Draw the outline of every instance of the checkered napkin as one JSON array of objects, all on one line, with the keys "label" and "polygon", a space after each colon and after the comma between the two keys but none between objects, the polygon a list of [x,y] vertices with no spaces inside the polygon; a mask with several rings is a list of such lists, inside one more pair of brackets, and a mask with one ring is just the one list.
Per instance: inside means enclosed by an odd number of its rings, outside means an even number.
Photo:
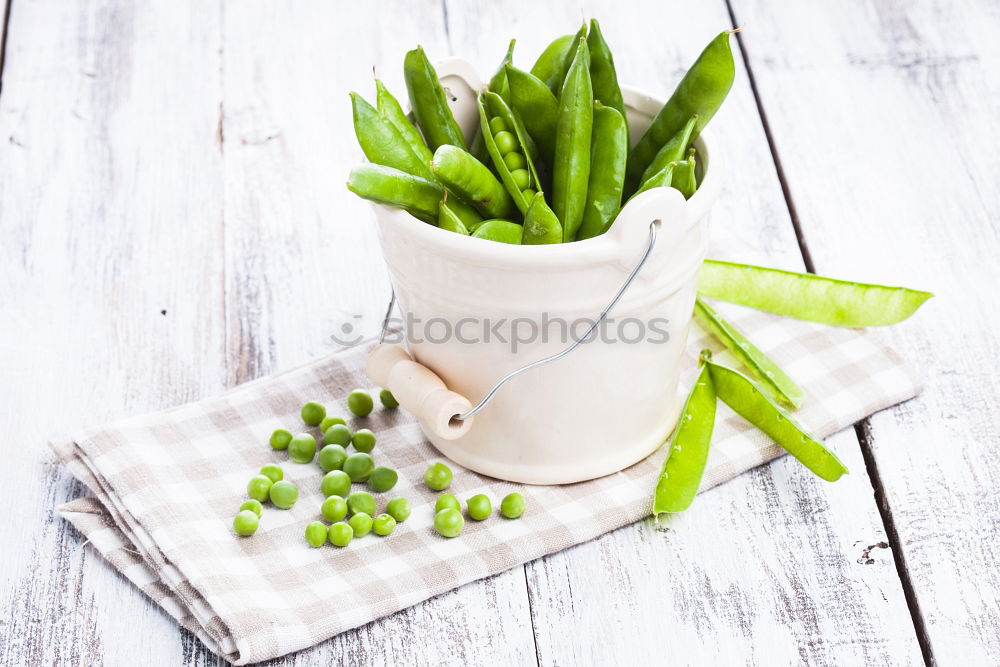
[{"label": "checkered napkin", "polygon": [[[264,660],[304,648],[438,594],[592,538],[648,516],[652,492],[665,452],[661,450],[628,469],[593,481],[561,486],[524,486],[497,481],[451,465],[456,474],[451,489],[461,498],[484,492],[497,503],[507,492],[522,491],[528,502],[522,519],[467,522],[462,536],[451,540],[438,537],[432,525],[434,494],[421,483],[426,464],[441,457],[422,436],[413,418],[402,410],[379,409],[351,426],[372,428],[379,436],[376,459],[401,473],[397,487],[378,498],[379,506],[398,495],[411,499],[413,515],[389,537],[365,536],[344,547],[309,548],[303,537],[305,524],[319,518],[321,470],[315,465],[296,465],[266,444],[272,429],[300,425],[299,408],[306,400],[322,400],[333,414],[348,414],[341,401],[356,386],[369,386],[362,369],[370,343],[281,374],[249,383],[214,398],[84,432],[52,444],[59,457],[94,494],[65,504],[58,510],[117,569],[216,652],[239,665]],[[913,372],[871,332],[823,327],[720,304],[720,309],[804,387],[808,396],[797,418],[823,438],[879,410],[914,396],[921,388]],[[721,404],[702,491],[783,454],[782,450]],[[258,532],[251,538],[235,538],[230,527],[233,515],[245,496],[246,481],[266,463],[279,463],[300,489],[299,501],[287,512],[266,505]],[[695,327],[689,340],[687,386],[692,383],[699,349],[720,346]],[[734,363],[725,353],[718,353],[717,360]]]}]

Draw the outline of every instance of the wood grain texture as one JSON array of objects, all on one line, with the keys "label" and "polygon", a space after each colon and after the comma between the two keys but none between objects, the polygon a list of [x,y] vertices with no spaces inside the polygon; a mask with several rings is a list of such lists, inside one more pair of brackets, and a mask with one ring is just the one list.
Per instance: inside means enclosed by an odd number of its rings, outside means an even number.
[{"label": "wood grain texture", "polygon": [[751,26],[744,36],[788,183],[818,273],[905,284],[938,293],[913,320],[884,334],[903,355],[921,364],[927,388],[919,398],[870,419],[871,447],[934,658],[940,664],[997,664],[1000,660],[1000,576],[997,528],[1000,523],[1000,453],[997,443],[999,386],[994,363],[1000,345],[1000,315],[996,308],[998,232],[996,212],[1000,207],[997,113],[1000,108],[1000,51],[995,36],[1000,26],[1000,13],[992,2],[970,2],[945,7],[936,3],[870,2],[861,0],[820,7],[792,2],[770,3],[736,0],[736,17]]}]

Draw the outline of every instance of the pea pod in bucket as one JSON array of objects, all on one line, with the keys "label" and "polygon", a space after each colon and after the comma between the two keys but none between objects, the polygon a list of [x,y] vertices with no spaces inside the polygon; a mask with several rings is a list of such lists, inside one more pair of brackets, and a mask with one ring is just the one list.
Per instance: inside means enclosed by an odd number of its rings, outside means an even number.
[{"label": "pea pod in bucket", "polygon": [[522,215],[526,213],[532,196],[541,189],[539,178],[534,165],[535,146],[523,126],[500,96],[487,90],[479,95],[478,102],[481,130],[487,149],[495,170],[507,191]]}]

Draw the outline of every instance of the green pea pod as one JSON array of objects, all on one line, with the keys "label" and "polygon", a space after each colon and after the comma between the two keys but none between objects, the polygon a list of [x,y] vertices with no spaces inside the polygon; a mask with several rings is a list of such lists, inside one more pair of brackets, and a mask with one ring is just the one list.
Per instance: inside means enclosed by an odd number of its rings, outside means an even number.
[{"label": "green pea pod", "polygon": [[500,96],[505,102],[510,103],[510,88],[506,71],[506,67],[512,63],[512,56],[516,40],[512,39],[509,44],[505,57],[489,82],[489,90]]},{"label": "green pea pod", "polygon": [[507,216],[513,213],[515,207],[504,187],[493,175],[488,168],[462,149],[456,146],[444,144],[436,150],[430,166],[435,177],[460,197],[470,202],[483,214],[492,218]]},{"label": "green pea pod", "polygon": [[410,146],[414,153],[426,164],[430,162],[433,154],[426,144],[420,132],[412,123],[403,110],[397,99],[391,94],[380,79],[376,78],[375,82],[377,91],[377,108],[382,117],[395,127]]},{"label": "green pea pod", "polygon": [[449,195],[448,206],[452,213],[457,216],[467,229],[470,225],[483,221],[483,217],[479,213],[476,208],[462,200],[459,196],[454,193],[449,193],[447,189],[444,191]]},{"label": "green pea pod", "polygon": [[373,163],[398,169],[414,175],[429,179],[433,178],[429,168],[414,152],[397,129],[379,114],[377,110],[356,93],[352,91],[351,96],[354,128],[359,143],[367,159]]},{"label": "green pea pod", "polygon": [[685,123],[684,127],[665,144],[661,148],[654,159],[648,166],[644,172],[640,182],[643,183],[664,168],[668,164],[682,160],[686,149],[692,140],[695,126],[698,116],[694,115]]},{"label": "green pea pod", "polygon": [[582,222],[584,207],[586,203],[591,159],[591,135],[593,120],[593,98],[589,70],[589,54],[585,40],[581,39],[561,92],[559,117],[557,127],[552,189],[553,209],[563,225],[564,242],[575,240],[577,232]]},{"label": "green pea pod", "polygon": [[436,150],[440,145],[449,144],[465,149],[466,145],[461,131],[448,104],[444,89],[433,66],[428,60],[421,46],[406,53],[404,61],[404,76],[412,109],[421,130],[431,150]]},{"label": "green pea pod", "polygon": [[440,203],[439,210],[438,227],[445,230],[458,233],[464,235],[469,235],[470,233],[460,218],[452,211],[448,202],[446,193],[444,200]]},{"label": "green pea pod", "polygon": [[523,228],[519,224],[505,220],[496,219],[485,221],[479,225],[472,234],[473,237],[498,242],[517,245],[522,243]]},{"label": "green pea pod", "polygon": [[[494,93],[485,90],[478,98],[480,118],[480,126],[494,169],[522,215],[527,211],[529,200],[524,194],[525,190],[541,190],[539,179],[534,166],[534,156],[535,146],[520,121],[501,98]],[[506,154],[501,151],[496,142],[495,137],[490,125],[490,120],[497,117],[501,118],[507,130],[512,132],[518,145],[516,149],[523,156],[528,177],[527,185],[518,184],[504,159]]]},{"label": "green pea pod", "polygon": [[630,154],[627,171],[626,186],[628,191],[638,185],[644,172],[660,148],[672,137],[677,134],[692,115],[698,115],[693,138],[707,125],[726,97],[732,85],[735,75],[735,68],[730,43],[730,31],[721,33],[709,43],[683,78],[668,101],[661,109]]},{"label": "green pea pod", "polygon": [[507,70],[507,78],[510,87],[511,109],[522,121],[527,132],[536,143],[546,164],[551,164],[555,150],[555,141],[559,111],[559,102],[546,84],[532,74],[508,65]]},{"label": "green pea pod", "polygon": [[589,33],[587,38],[590,61],[590,71],[594,98],[606,106],[611,107],[618,111],[623,119],[627,117],[623,98],[617,76],[612,53],[602,34],[597,19],[591,19]]},{"label": "green pea pod", "polygon": [[628,146],[627,125],[623,116],[615,109],[595,101],[594,106],[591,145],[591,161],[587,194],[582,222],[576,238],[585,239],[602,234],[608,229],[620,210],[621,205]]},{"label": "green pea pod", "polygon": [[653,514],[680,512],[688,508],[693,501],[702,480],[708,456],[715,420],[717,399],[709,369],[706,364],[701,369],[694,385],[685,402],[676,428],[669,444],[667,456],[660,473],[654,494],[652,510]]},{"label": "green pea pod", "polygon": [[717,396],[738,414],[762,431],[823,480],[833,482],[849,471],[837,456],[795,421],[792,416],[765,394],[747,377],[736,371],[706,359],[705,364],[709,369]]},{"label": "green pea pod", "polygon": [[675,163],[671,186],[681,192],[685,199],[689,199],[696,192],[695,171],[696,164],[693,157]]},{"label": "green pea pod", "polygon": [[672,183],[673,172],[675,163],[670,163],[659,172],[649,179],[645,181],[642,185],[629,199],[629,200],[648,190],[659,187],[670,187]]},{"label": "green pea pod", "polygon": [[931,297],[933,293],[905,288],[845,281],[813,275],[755,266],[710,260],[706,260],[701,267],[698,280],[698,293],[702,296],[740,305],[788,317],[842,327],[859,327],[891,325],[906,319]]},{"label": "green pea pod", "polygon": [[557,217],[546,202],[543,193],[539,192],[533,196],[524,218],[522,244],[527,245],[561,243],[563,234],[561,225]]},{"label": "green pea pod", "polygon": [[404,209],[419,219],[433,224],[437,222],[440,202],[443,196],[443,190],[437,183],[390,167],[367,163],[356,167],[351,171],[347,185],[349,190],[361,197],[375,202]]},{"label": "green pea pod", "polygon": [[723,318],[701,298],[697,297],[695,302],[694,315],[698,322],[711,334],[721,342],[751,373],[758,380],[760,388],[771,396],[796,408],[800,407],[804,399],[804,392],[778,365],[741,333],[730,323]]},{"label": "green pea pod", "polygon": [[[581,41],[586,43],[587,35],[587,23],[583,22],[580,29],[574,36],[573,42],[574,46],[570,48],[565,57],[562,66],[561,71],[558,76],[557,85],[554,91],[560,98],[562,89],[565,85],[565,81],[570,68],[576,57],[577,47]],[[587,67],[590,68],[589,52],[588,54]]]},{"label": "green pea pod", "polygon": [[563,68],[567,55],[576,44],[576,37],[572,35],[565,35],[556,39],[548,45],[531,68],[530,73],[545,83],[554,94],[559,94],[565,72]]}]

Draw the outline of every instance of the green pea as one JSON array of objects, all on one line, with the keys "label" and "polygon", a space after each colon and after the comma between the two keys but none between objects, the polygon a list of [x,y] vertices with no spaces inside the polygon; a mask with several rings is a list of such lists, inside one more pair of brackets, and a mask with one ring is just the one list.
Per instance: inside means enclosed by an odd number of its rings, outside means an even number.
[{"label": "green pea", "polygon": [[487,166],[465,151],[455,146],[445,145],[437,150],[431,163],[431,168],[437,178],[456,194],[473,204],[480,212],[489,217],[502,217],[512,214],[516,208],[514,202],[502,183],[493,174]]},{"label": "green pea", "polygon": [[285,429],[277,429],[272,434],[270,438],[270,446],[276,450],[286,450],[293,437],[291,432]]},{"label": "green pea", "polygon": [[526,165],[526,161],[523,154],[519,152],[513,151],[506,154],[503,158],[506,165],[512,172],[518,170],[523,170]]},{"label": "green pea", "polygon": [[273,482],[270,478],[265,475],[259,474],[250,479],[247,485],[247,495],[252,499],[261,502],[266,502],[269,497],[269,492]]},{"label": "green pea", "polygon": [[516,492],[512,492],[504,497],[501,502],[500,511],[505,518],[512,519],[518,518],[525,512],[525,500],[522,494]]},{"label": "green pea", "polygon": [[320,432],[323,433],[333,425],[336,424],[342,424],[346,425],[346,421],[342,417],[338,417],[326,416],[321,422],[319,426]]},{"label": "green pea", "polygon": [[315,455],[316,449],[316,443],[315,439],[311,434],[305,433],[300,433],[293,437],[288,449],[289,457],[293,461],[299,463],[308,463],[312,461]]},{"label": "green pea", "polygon": [[347,396],[347,406],[351,413],[360,417],[364,417],[371,413],[374,404],[371,395],[360,389],[355,389]]},{"label": "green pea", "polygon": [[320,424],[326,415],[326,409],[324,405],[314,401],[309,401],[302,406],[301,411],[301,418],[307,425],[316,426]]},{"label": "green pea", "polygon": [[399,403],[388,389],[381,389],[379,396],[381,402],[385,408],[393,409],[399,407]]},{"label": "green pea", "polygon": [[278,465],[272,464],[267,464],[262,467],[259,474],[265,475],[274,482],[279,481],[283,479],[283,470]]},{"label": "green pea", "polygon": [[325,499],[321,506],[321,513],[326,520],[330,522],[336,522],[344,519],[347,515],[349,508],[347,501],[342,497],[338,495],[332,495]]},{"label": "green pea", "polygon": [[511,176],[513,179],[516,186],[522,191],[528,188],[530,184],[530,175],[527,169],[517,169],[511,172]]},{"label": "green pea", "polygon": [[443,509],[451,508],[461,511],[461,506],[460,502],[454,494],[448,493],[439,495],[435,503],[435,514]]},{"label": "green pea", "polygon": [[306,526],[305,533],[305,538],[310,547],[317,548],[325,544],[328,538],[328,530],[326,525],[320,521],[313,521]]},{"label": "green pea", "polygon": [[377,510],[376,502],[372,494],[365,492],[358,492],[349,495],[347,499],[347,505],[352,514],[362,512],[373,516]]},{"label": "green pea", "polygon": [[298,489],[292,482],[285,480],[273,483],[269,491],[269,497],[272,504],[281,509],[289,509],[294,505],[298,498]]},{"label": "green pea", "polygon": [[446,464],[440,462],[436,462],[427,467],[425,472],[424,479],[426,486],[432,490],[437,491],[442,491],[448,488],[451,483],[453,478],[453,474],[451,470]]},{"label": "green pea", "polygon": [[484,494],[477,494],[467,499],[466,503],[469,516],[472,520],[480,521],[484,520],[492,514],[492,505],[490,499]]},{"label": "green pea", "polygon": [[351,431],[345,424],[334,424],[324,431],[322,440],[325,445],[336,444],[346,447],[351,443],[352,435]]},{"label": "green pea", "polygon": [[373,524],[373,519],[368,513],[360,512],[351,516],[351,518],[347,521],[352,528],[355,537],[362,537],[371,532]]},{"label": "green pea", "polygon": [[434,223],[438,216],[439,205],[444,192],[440,185],[427,179],[412,175],[394,168],[368,163],[352,168],[347,184],[348,189],[356,195],[374,202],[403,209],[415,217],[425,222]]},{"label": "green pea", "polygon": [[324,497],[335,496],[345,497],[350,494],[351,484],[351,479],[346,472],[339,470],[332,470],[325,475],[321,482],[321,492]]},{"label": "green pea", "polygon": [[490,119],[489,124],[490,129],[494,135],[507,130],[507,125],[502,117],[497,116]]},{"label": "green pea", "polygon": [[317,461],[321,469],[325,472],[342,469],[344,463],[348,456],[347,452],[343,446],[336,444],[330,444],[323,447],[320,451],[317,457]]},{"label": "green pea", "polygon": [[457,536],[461,533],[464,526],[464,518],[459,510],[452,508],[445,508],[436,513],[434,519],[434,526],[436,531],[444,537],[453,538]]},{"label": "green pea", "polygon": [[494,140],[501,156],[505,156],[511,152],[517,150],[518,144],[516,137],[509,131],[504,130],[494,135]]},{"label": "green pea", "polygon": [[386,507],[386,512],[394,518],[397,522],[402,523],[411,515],[411,508],[407,499],[403,497],[399,497],[389,501]]},{"label": "green pea", "polygon": [[473,237],[497,242],[518,245],[522,243],[523,235],[523,227],[516,223],[505,220],[496,219],[492,220],[486,220],[475,229],[472,234]]},{"label": "green pea", "polygon": [[375,467],[372,457],[366,453],[360,452],[351,455],[346,459],[343,466],[343,470],[350,478],[351,482],[363,482],[368,480]]},{"label": "green pea", "polygon": [[235,516],[233,520],[233,528],[235,533],[240,536],[249,536],[255,533],[259,525],[259,516],[250,510],[241,510]]},{"label": "green pea", "polygon": [[378,466],[373,471],[368,481],[373,491],[378,492],[384,492],[390,490],[396,485],[398,478],[398,474],[396,470],[385,466]]},{"label": "green pea", "polygon": [[352,442],[355,450],[360,452],[369,453],[373,450],[376,444],[376,436],[370,429],[360,429],[352,435]]},{"label": "green pea", "polygon": [[350,524],[342,521],[330,525],[328,531],[328,538],[331,543],[338,547],[346,547],[352,540],[354,536],[353,530]]},{"label": "green pea", "polygon": [[396,526],[396,519],[387,513],[383,513],[373,518],[373,530],[377,535],[386,536],[392,533]]},{"label": "green pea", "polygon": [[260,501],[255,499],[251,499],[242,503],[239,508],[239,511],[248,510],[252,511],[259,517],[261,516],[263,507]]}]

